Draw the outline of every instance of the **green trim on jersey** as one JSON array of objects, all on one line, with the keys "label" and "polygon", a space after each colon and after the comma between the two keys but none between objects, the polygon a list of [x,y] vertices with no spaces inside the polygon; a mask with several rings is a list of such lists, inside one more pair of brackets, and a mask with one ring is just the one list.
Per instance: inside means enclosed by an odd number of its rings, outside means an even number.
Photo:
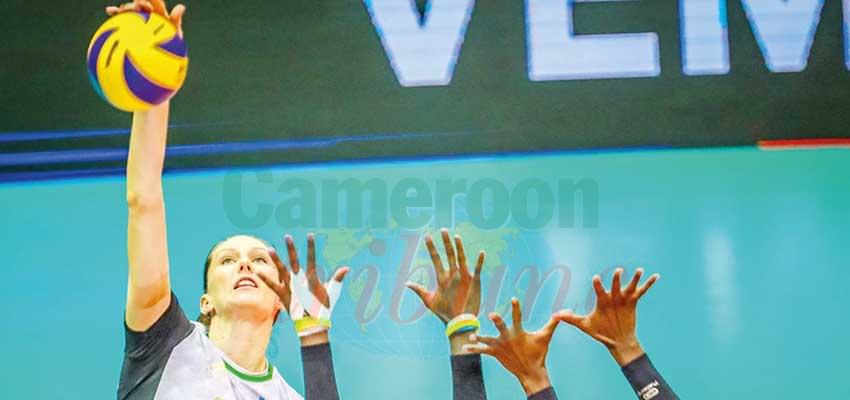
[{"label": "green trim on jersey", "polygon": [[269,363],[267,372],[261,375],[250,375],[242,372],[238,370],[231,365],[226,361],[223,360],[226,369],[234,375],[245,381],[258,383],[261,382],[265,382],[271,380],[273,377],[273,372],[274,368],[272,364]]}]

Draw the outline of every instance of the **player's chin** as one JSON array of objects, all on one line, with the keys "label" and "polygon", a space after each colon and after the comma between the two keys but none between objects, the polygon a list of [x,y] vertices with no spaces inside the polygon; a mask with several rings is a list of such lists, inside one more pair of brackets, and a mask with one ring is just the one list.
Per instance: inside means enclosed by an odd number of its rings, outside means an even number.
[{"label": "player's chin", "polygon": [[236,289],[231,293],[230,300],[231,304],[238,307],[261,308],[266,308],[270,305],[273,305],[276,297],[259,288],[253,288],[249,289]]},{"label": "player's chin", "polygon": [[257,288],[235,288],[231,293],[230,298],[231,302],[241,305],[246,304],[262,303],[265,296],[261,289]]}]

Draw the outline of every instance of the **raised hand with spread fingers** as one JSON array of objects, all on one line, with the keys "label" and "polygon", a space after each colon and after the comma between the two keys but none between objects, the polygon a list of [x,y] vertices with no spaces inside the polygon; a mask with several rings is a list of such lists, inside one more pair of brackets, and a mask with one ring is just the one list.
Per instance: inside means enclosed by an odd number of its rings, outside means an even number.
[{"label": "raised hand with spread fingers", "polygon": [[425,240],[434,267],[437,284],[434,290],[430,291],[418,283],[408,282],[407,286],[416,293],[426,307],[446,325],[445,333],[448,337],[450,345],[453,382],[453,395],[455,400],[479,400],[486,399],[480,356],[464,350],[463,345],[473,343],[469,338],[469,333],[477,329],[479,325],[477,317],[480,310],[481,298],[481,271],[484,265],[485,255],[483,251],[479,252],[473,274],[469,271],[465,249],[461,237],[457,234],[452,240],[447,229],[441,229],[441,235],[449,268],[445,268],[431,235],[426,235]]},{"label": "raised hand with spread fingers", "polygon": [[465,349],[471,352],[493,356],[510,372],[519,380],[525,392],[530,399],[555,399],[556,397],[551,385],[546,365],[546,360],[550,343],[559,321],[555,317],[550,318],[542,328],[533,332],[528,332],[523,328],[521,307],[518,299],[512,298],[512,324],[510,329],[498,313],[490,313],[489,318],[497,328],[499,335],[495,337],[471,335],[471,339],[478,343],[464,345]]},{"label": "raised hand with spread fingers", "polygon": [[336,270],[330,280],[323,284],[318,278],[315,249],[315,238],[313,234],[308,234],[307,247],[307,271],[300,267],[297,251],[292,236],[286,235],[284,240],[287,248],[288,258],[292,272],[290,273],[275,251],[269,252],[279,272],[279,280],[276,281],[263,274],[259,274],[260,278],[277,293],[296,325],[296,329],[304,346],[318,344],[327,342],[327,332],[331,326],[330,317],[341,291],[342,282],[350,269],[346,267],[341,267]]},{"label": "raised hand with spread fingers", "polygon": [[[470,274],[462,238],[457,234],[452,241],[447,229],[441,229],[441,235],[445,250],[448,264],[448,268],[444,267],[432,237],[427,235],[425,240],[435,271],[437,286],[433,291],[429,291],[419,283],[408,282],[407,286],[419,296],[425,306],[444,323],[448,325],[454,319],[465,316],[472,318],[476,317],[480,310],[481,284],[480,276],[486,254],[482,251],[478,253],[474,274]],[[453,348],[453,355],[456,351],[462,353],[462,348]],[[457,339],[465,339],[460,334]]]},{"label": "raised hand with spread fingers", "polygon": [[320,280],[317,271],[315,244],[314,234],[308,234],[307,245],[307,271],[300,267],[298,256],[293,238],[287,234],[284,239],[286,246],[291,274],[275,251],[270,251],[270,255],[278,270],[279,279],[275,280],[261,273],[258,274],[262,281],[276,292],[289,313],[295,325],[295,329],[301,341],[302,361],[304,365],[305,393],[307,399],[335,400],[339,398],[330,349],[328,331],[331,326],[330,316],[341,292],[342,282],[350,269],[346,267],[338,268],[329,281],[323,284]]},{"label": "raised hand with spread fingers", "polygon": [[621,267],[614,271],[610,292],[605,291],[600,275],[594,276],[592,283],[596,298],[596,304],[592,312],[585,316],[576,315],[570,310],[561,311],[555,314],[556,318],[574,326],[604,345],[621,368],[637,394],[643,400],[662,400],[679,399],[673,392],[650,362],[636,336],[636,318],[638,302],[661,277],[657,274],[653,274],[641,285],[640,280],[644,273],[644,269],[638,268],[625,288],[620,285],[624,271]]},{"label": "raised hand with spread fingers", "polygon": [[596,304],[594,310],[586,316],[579,316],[568,310],[557,313],[556,316],[561,320],[575,326],[607,347],[618,364],[622,366],[635,359],[644,353],[635,335],[636,319],[636,309],[638,301],[654,284],[659,278],[659,274],[654,274],[641,285],[637,286],[644,272],[639,268],[625,288],[621,288],[622,267],[614,271],[610,292],[605,291],[600,276],[595,276],[592,281],[593,287],[596,297]]}]

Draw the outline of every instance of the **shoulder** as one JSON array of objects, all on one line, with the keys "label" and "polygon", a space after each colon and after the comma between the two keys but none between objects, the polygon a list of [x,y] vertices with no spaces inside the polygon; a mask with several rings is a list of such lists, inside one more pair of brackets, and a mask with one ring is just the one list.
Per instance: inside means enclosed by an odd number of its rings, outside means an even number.
[{"label": "shoulder", "polygon": [[192,333],[193,326],[186,317],[175,296],[172,292],[168,309],[149,327],[143,331],[136,331],[130,328],[126,320],[124,324],[125,332],[125,353],[132,357],[147,357],[151,355],[157,355],[164,356],[180,342]]}]

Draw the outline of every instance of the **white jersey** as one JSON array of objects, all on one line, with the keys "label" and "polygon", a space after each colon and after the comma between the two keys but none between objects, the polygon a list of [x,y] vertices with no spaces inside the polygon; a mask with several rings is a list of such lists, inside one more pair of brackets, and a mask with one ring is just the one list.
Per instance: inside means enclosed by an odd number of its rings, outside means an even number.
[{"label": "white jersey", "polygon": [[159,320],[145,332],[136,332],[126,329],[126,341],[125,356],[118,391],[118,399],[195,400],[303,400],[271,364],[263,374],[251,373],[241,368],[210,341],[202,324],[188,320],[173,295],[171,305]]}]

